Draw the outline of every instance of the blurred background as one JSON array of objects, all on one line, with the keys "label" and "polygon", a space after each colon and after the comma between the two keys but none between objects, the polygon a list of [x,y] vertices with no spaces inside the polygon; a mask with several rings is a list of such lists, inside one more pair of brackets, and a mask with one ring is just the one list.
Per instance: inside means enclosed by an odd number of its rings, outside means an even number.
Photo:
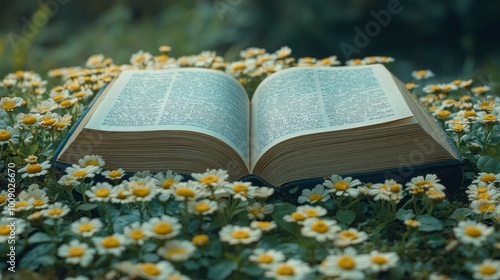
[{"label": "blurred background", "polygon": [[411,80],[410,71],[420,69],[431,69],[439,80],[462,78],[479,78],[494,83],[500,81],[499,69],[500,65],[500,1],[446,0],[351,0],[312,1],[283,0],[268,1],[262,0],[210,0],[144,1],[122,0],[107,1],[95,0],[50,0],[16,1],[2,1],[0,13],[0,77],[16,70],[33,70],[44,75],[51,68],[74,66],[83,66],[90,55],[101,53],[114,59],[115,64],[128,63],[130,56],[141,49],[157,55],[159,45],[171,45],[173,57],[197,54],[204,50],[213,50],[228,60],[238,59],[239,51],[249,47],[265,48],[269,52],[273,52],[283,46],[290,46],[294,58],[309,56],[319,58],[335,55],[343,62],[350,58],[360,58],[373,55],[382,55],[394,57],[396,61],[391,66],[391,70],[404,81]]}]

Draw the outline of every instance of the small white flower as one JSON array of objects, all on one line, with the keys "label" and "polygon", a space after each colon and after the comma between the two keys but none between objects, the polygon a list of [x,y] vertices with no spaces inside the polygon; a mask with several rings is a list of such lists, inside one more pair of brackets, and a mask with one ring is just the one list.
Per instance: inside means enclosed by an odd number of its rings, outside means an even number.
[{"label": "small white flower", "polygon": [[361,280],[366,277],[364,272],[369,265],[367,261],[365,256],[358,255],[355,249],[351,247],[347,247],[342,254],[338,255],[330,255],[324,259],[318,269],[319,272],[324,275],[330,277],[334,276],[338,277],[342,279]]},{"label": "small white flower", "polygon": [[331,177],[323,182],[324,186],[331,190],[332,193],[338,196],[349,196],[355,198],[359,195],[359,191],[356,187],[362,184],[358,179],[353,180],[352,177],[343,178],[337,174],[333,174]]},{"label": "small white flower", "polygon": [[312,190],[308,189],[304,189],[298,199],[298,203],[302,204],[307,202],[313,204],[319,202],[324,202],[331,198],[330,194],[331,190],[332,189],[326,189],[323,185],[317,184]]},{"label": "small white flower", "polygon": [[272,195],[273,195],[274,191],[274,189],[273,188],[265,187],[258,187],[255,191],[254,196],[255,198],[266,199]]},{"label": "small white flower", "polygon": [[196,247],[192,243],[188,241],[174,240],[168,240],[163,246],[158,249],[157,253],[165,259],[174,262],[178,262],[185,261],[190,258],[191,255],[196,251]]},{"label": "small white flower", "polygon": [[111,200],[112,195],[111,197],[113,187],[108,183],[106,182],[100,182],[93,186],[92,185],[91,189],[86,191],[85,195],[89,198],[90,202],[106,202],[110,200]]},{"label": "small white flower", "polygon": [[306,237],[310,237],[314,238],[319,242],[324,242],[327,240],[333,240],[341,229],[337,224],[335,220],[322,219],[316,218],[310,218],[305,220],[301,229],[301,234]]},{"label": "small white flower", "polygon": [[103,224],[100,219],[96,218],[90,219],[87,217],[83,217],[78,220],[72,223],[70,227],[71,231],[75,233],[84,237],[90,237],[103,228]]},{"label": "small white flower", "polygon": [[121,179],[125,175],[125,171],[121,168],[118,168],[118,169],[103,171],[105,172],[101,172],[101,175],[104,176],[109,179],[113,180],[117,180]]},{"label": "small white flower", "polygon": [[257,229],[253,229],[249,227],[244,227],[232,225],[226,225],[220,230],[219,235],[221,241],[227,242],[231,245],[240,244],[249,244],[258,241],[262,235],[262,231]]},{"label": "small white flower", "polygon": [[250,225],[251,228],[255,229],[259,229],[264,232],[267,232],[277,228],[277,225],[275,221],[252,221]]},{"label": "small white flower", "polygon": [[207,199],[202,199],[204,200],[196,201],[189,201],[188,204],[188,211],[191,213],[199,215],[209,215],[213,213],[217,210],[217,202]]},{"label": "small white flower", "polygon": [[116,257],[120,257],[123,252],[125,251],[126,247],[124,246],[128,244],[126,237],[121,234],[114,234],[109,236],[101,237],[93,237],[92,239],[98,251],[99,255],[109,255],[107,254],[113,255]]},{"label": "small white flower", "polygon": [[45,161],[41,163],[29,163],[24,167],[18,170],[19,173],[23,173],[21,178],[31,177],[35,177],[47,174],[47,170],[49,169],[51,165],[50,165],[48,160]]},{"label": "small white flower", "polygon": [[370,252],[369,256],[366,257],[369,262],[368,270],[373,273],[377,273],[381,271],[387,271],[394,267],[398,264],[399,260],[399,256],[395,253],[393,252],[381,253],[376,250]]},{"label": "small white flower", "polygon": [[334,240],[334,243],[336,246],[343,247],[361,243],[367,240],[368,236],[366,232],[360,231],[354,228],[348,228],[350,229],[343,230],[339,232]]},{"label": "small white flower", "polygon": [[4,243],[7,244],[7,239],[8,241],[11,236],[11,232],[14,232],[16,237],[17,236],[23,233],[27,225],[26,221],[20,218],[17,218],[14,222],[14,226],[13,228],[12,224],[13,221],[5,216],[0,218],[0,243]]},{"label": "small white flower", "polygon": [[456,236],[462,243],[467,244],[472,244],[475,246],[481,246],[486,240],[494,231],[494,227],[489,227],[482,223],[469,220],[464,221],[460,221],[458,225],[453,230]]},{"label": "small white flower", "polygon": [[75,177],[76,179],[93,178],[100,168],[101,167],[97,166],[90,165],[86,167],[82,167],[74,163],[71,167],[67,167],[65,171],[67,175],[69,175]]},{"label": "small white flower", "polygon": [[70,208],[66,205],[60,202],[55,202],[55,203],[51,205],[50,204],[48,208],[41,211],[44,217],[52,218],[53,219],[57,219],[61,218],[66,215],[70,212]]},{"label": "small white flower", "polygon": [[265,272],[265,276],[273,279],[286,280],[295,280],[310,279],[308,274],[312,271],[311,267],[306,263],[301,260],[295,259],[290,259],[285,262],[278,262],[271,265],[267,268]]},{"label": "small white flower", "polygon": [[257,248],[259,249],[255,249],[249,257],[249,260],[253,262],[258,264],[259,267],[264,268],[264,269],[269,267],[274,264],[283,262],[285,259],[285,255],[280,251],[275,250],[273,249],[265,250],[261,248]]},{"label": "small white flower", "polygon": [[82,243],[77,240],[71,240],[69,244],[64,244],[59,247],[57,251],[57,255],[65,260],[66,263],[75,265],[79,265],[83,267],[87,267],[94,258],[95,253],[95,249],[89,247],[86,243]]},{"label": "small white flower", "polygon": [[148,237],[152,237],[158,239],[170,239],[175,237],[179,234],[182,227],[179,223],[177,218],[172,217],[167,215],[164,215],[160,217],[154,217],[149,220],[142,225]]},{"label": "small white flower", "polygon": [[203,185],[208,186],[220,186],[226,183],[227,178],[228,179],[229,175],[226,170],[218,169],[211,169],[213,170],[207,169],[207,171],[203,173],[192,173],[192,177]]},{"label": "small white flower", "polygon": [[247,206],[246,209],[248,213],[248,217],[251,219],[262,219],[267,215],[272,213],[275,207],[271,204],[264,204],[264,205],[259,202],[255,202],[252,204]]},{"label": "small white flower", "polygon": [[144,245],[144,241],[148,239],[148,236],[144,228],[140,223],[141,222],[135,222],[131,224],[125,227],[124,226],[123,232],[125,236],[129,241],[131,243],[135,243],[140,245]]},{"label": "small white flower", "polygon": [[479,264],[473,266],[472,269],[474,279],[481,280],[496,280],[500,279],[500,261],[498,260],[493,260],[488,258],[488,259],[483,260],[483,262]]}]

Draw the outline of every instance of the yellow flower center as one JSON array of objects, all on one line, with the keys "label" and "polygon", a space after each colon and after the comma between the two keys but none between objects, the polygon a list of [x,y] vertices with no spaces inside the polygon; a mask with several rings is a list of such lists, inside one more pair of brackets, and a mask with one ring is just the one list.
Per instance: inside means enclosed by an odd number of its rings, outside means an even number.
[{"label": "yellow flower center", "polygon": [[85,252],[85,250],[81,247],[80,247],[76,246],[78,247],[73,247],[69,248],[68,253],[69,256],[72,257],[78,257],[82,256]]},{"label": "yellow flower center", "polygon": [[336,182],[333,186],[333,188],[334,188],[339,191],[343,191],[347,190],[350,186],[348,182],[344,181],[338,181],[340,182]]},{"label": "yellow flower center", "polygon": [[45,202],[41,199],[35,199],[32,204],[32,205],[36,207],[45,205]]},{"label": "yellow flower center", "polygon": [[478,209],[481,213],[486,213],[493,212],[495,210],[495,206],[496,205],[487,203],[485,204],[481,204]]},{"label": "yellow flower center", "polygon": [[162,188],[165,189],[169,189],[172,185],[176,183],[177,182],[173,179],[165,179],[162,183]]},{"label": "yellow flower center", "polygon": [[109,177],[115,179],[113,178],[118,178],[122,176],[123,175],[122,172],[121,172],[117,170],[114,170],[110,171],[108,175]]},{"label": "yellow flower center", "polygon": [[1,130],[3,131],[0,131],[0,141],[4,141],[9,140],[12,136],[12,135],[9,131],[5,130]]},{"label": "yellow flower center", "polygon": [[107,236],[102,240],[101,245],[106,248],[115,248],[120,246],[120,241],[115,237],[111,236]]},{"label": "yellow flower center", "polygon": [[161,272],[161,270],[153,263],[145,263],[140,266],[142,271],[146,274],[149,275],[156,276],[160,274]]},{"label": "yellow flower center", "polygon": [[343,238],[353,240],[358,238],[358,234],[355,233],[355,232],[347,230],[342,231],[340,234],[339,234],[341,238]]},{"label": "yellow flower center", "polygon": [[41,172],[43,170],[41,165],[37,163],[33,164],[31,164],[27,166],[26,172],[30,174],[35,174]]},{"label": "yellow flower center", "polygon": [[0,205],[6,202],[6,196],[4,195],[0,195]]},{"label": "yellow flower center", "polygon": [[460,124],[455,124],[457,125],[454,125],[453,129],[458,132],[460,132],[464,130],[464,125]]},{"label": "yellow flower center", "polygon": [[93,193],[98,197],[108,197],[110,193],[109,189],[105,188],[100,188],[102,189],[98,189]]},{"label": "yellow flower center", "polygon": [[88,173],[84,170],[79,170],[75,171],[72,175],[73,175],[73,177],[77,178],[81,178],[85,177]]},{"label": "yellow flower center", "polygon": [[302,213],[298,212],[295,212],[291,214],[291,218],[295,220],[296,221],[302,221],[306,219],[306,215],[305,217]]},{"label": "yellow flower center", "polygon": [[371,262],[376,264],[378,265],[382,265],[387,263],[388,261],[387,257],[386,257],[382,255],[373,255],[375,256],[371,256]]},{"label": "yellow flower center", "polygon": [[122,200],[127,198],[128,196],[125,191],[126,190],[119,190],[116,196],[116,198]]},{"label": "yellow flower center", "polygon": [[59,102],[65,98],[65,95],[63,94],[59,94],[52,97],[52,99],[53,101],[58,102]]},{"label": "yellow flower center", "polygon": [[200,202],[196,204],[195,207],[194,207],[197,212],[206,212],[206,211],[210,210],[210,205],[208,203],[204,202]]},{"label": "yellow flower center", "polygon": [[479,193],[477,197],[478,200],[487,200],[491,199],[491,196],[487,193]]},{"label": "yellow flower center", "polygon": [[72,102],[70,101],[72,100],[67,100],[69,99],[62,101],[60,104],[60,105],[62,108],[70,106]]},{"label": "yellow flower center", "polygon": [[168,277],[167,280],[182,280],[181,276],[177,275],[172,275]]},{"label": "yellow flower center", "polygon": [[317,193],[311,193],[313,194],[309,195],[309,197],[308,197],[310,201],[318,201],[322,199],[322,195]]},{"label": "yellow flower center", "polygon": [[59,214],[63,213],[63,209],[59,208],[52,208],[54,209],[50,209],[46,212],[50,215],[53,216],[61,215]]},{"label": "yellow flower center", "polygon": [[401,191],[401,186],[398,184],[394,184],[390,185],[390,191],[394,193],[397,193]]},{"label": "yellow flower center", "polygon": [[487,188],[483,186],[478,186],[477,191],[478,193],[482,193],[487,192]]},{"label": "yellow flower center", "polygon": [[36,123],[37,119],[35,116],[32,115],[29,115],[25,116],[22,120],[22,122],[26,125],[32,125],[32,124]]},{"label": "yellow flower center", "polygon": [[264,263],[269,264],[267,263],[272,263],[274,259],[272,255],[268,254],[263,254],[259,255],[259,256],[257,260],[260,263]]},{"label": "yellow flower center", "polygon": [[57,121],[53,118],[43,118],[41,124],[45,126],[51,126],[55,124],[56,122]]},{"label": "yellow flower center", "polygon": [[482,232],[478,227],[471,225],[466,227],[465,226],[464,233],[467,235],[474,238],[482,236]]},{"label": "yellow flower center", "polygon": [[80,225],[78,229],[81,232],[89,232],[95,229],[95,226],[93,224],[89,223],[84,223]]},{"label": "yellow flower center", "polygon": [[158,234],[162,235],[166,235],[172,232],[172,226],[167,222],[161,222],[159,223],[158,223],[153,227],[153,231]]},{"label": "yellow flower center", "polygon": [[16,208],[27,207],[29,205],[27,201],[19,201],[17,202],[16,202],[14,207]]},{"label": "yellow flower center", "polygon": [[75,97],[79,99],[85,97],[87,94],[84,92],[81,91],[77,93],[76,92]]},{"label": "yellow flower center", "polygon": [[192,239],[192,243],[197,246],[202,246],[208,244],[209,240],[209,239],[208,235],[204,234],[198,234],[200,235],[195,235]]},{"label": "yellow flower center", "polygon": [[473,111],[468,110],[466,111],[465,111],[463,115],[465,117],[463,118],[475,117],[476,115],[477,114]]},{"label": "yellow flower center", "polygon": [[425,70],[420,70],[416,72],[416,75],[420,77],[422,77],[426,75],[427,71]]},{"label": "yellow flower center", "polygon": [[340,256],[337,262],[338,266],[344,269],[349,270],[353,269],[356,265],[355,259],[350,256],[342,255],[344,256]]},{"label": "yellow flower center", "polygon": [[209,185],[215,183],[217,183],[219,180],[218,176],[214,175],[207,175],[203,177],[199,180],[201,184],[202,183]]},{"label": "yellow flower center", "polygon": [[133,189],[132,193],[137,196],[139,197],[143,197],[147,196],[150,192],[150,188],[145,186],[143,187],[137,187],[133,188]]},{"label": "yellow flower center", "polygon": [[283,265],[279,265],[276,269],[276,273],[277,275],[286,276],[291,276],[295,275],[295,271],[293,267],[291,265],[285,264],[281,264]]},{"label": "yellow flower center", "polygon": [[13,101],[6,101],[2,106],[2,108],[6,111],[11,111],[16,107],[16,103]]},{"label": "yellow flower center", "polygon": [[233,71],[236,71],[241,70],[246,68],[246,64],[244,63],[236,63],[232,65],[232,66]]},{"label": "yellow flower center", "polygon": [[9,235],[11,230],[10,231],[10,227],[6,224],[2,224],[1,226],[0,224],[0,236],[2,236]]},{"label": "yellow flower center", "polygon": [[492,183],[495,179],[496,181],[496,176],[492,174],[486,174],[481,177],[481,181],[488,183]]},{"label": "yellow flower center", "polygon": [[261,229],[266,229],[270,227],[271,223],[268,221],[258,221],[257,223],[257,227]]},{"label": "yellow flower center", "polygon": [[250,234],[245,230],[236,230],[231,233],[231,236],[236,239],[246,239],[250,237]]},{"label": "yellow flower center", "polygon": [[483,118],[484,121],[489,122],[493,122],[497,120],[497,117],[495,115],[491,114],[486,114]]},{"label": "yellow flower center", "polygon": [[99,164],[97,160],[93,159],[89,160],[84,164],[84,167],[93,166],[99,166]]},{"label": "yellow flower center", "polygon": [[171,260],[176,256],[181,255],[181,256],[186,255],[186,251],[182,248],[173,248],[169,250],[165,253],[165,258]]},{"label": "yellow flower center", "polygon": [[316,232],[320,233],[324,233],[328,231],[329,230],[329,226],[323,221],[320,220],[315,222],[311,225],[311,229]]},{"label": "yellow flower center", "polygon": [[248,187],[246,185],[242,184],[238,184],[234,186],[233,187],[233,191],[237,193],[243,192],[247,192],[248,191]]},{"label": "yellow flower center", "polygon": [[479,268],[479,272],[484,275],[492,275],[496,273],[497,272],[497,268],[496,270],[495,266],[488,264],[484,264]]},{"label": "yellow flower center", "polygon": [[309,217],[315,217],[319,216],[319,215],[316,209],[307,209],[306,211],[305,209],[305,214]]},{"label": "yellow flower center", "polygon": [[129,234],[130,237],[135,240],[140,240],[144,238],[144,232],[140,229],[132,229]]},{"label": "yellow flower center", "polygon": [[450,116],[451,114],[451,112],[447,110],[443,110],[439,111],[436,115],[438,118],[446,118]]},{"label": "yellow flower center", "polygon": [[195,197],[196,193],[191,189],[187,187],[180,187],[182,188],[177,188],[175,191],[177,195],[187,198],[191,198]]}]

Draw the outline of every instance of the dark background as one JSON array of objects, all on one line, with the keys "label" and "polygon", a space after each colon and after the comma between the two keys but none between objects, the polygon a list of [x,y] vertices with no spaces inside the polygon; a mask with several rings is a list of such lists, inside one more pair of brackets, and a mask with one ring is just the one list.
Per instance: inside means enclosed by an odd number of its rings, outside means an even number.
[{"label": "dark background", "polygon": [[[19,69],[31,69],[44,75],[50,68],[73,66],[82,66],[90,55],[101,53],[114,59],[117,64],[127,63],[133,53],[142,50],[156,54],[159,45],[170,45],[173,49],[171,55],[175,57],[196,54],[204,50],[213,50],[228,60],[237,59],[240,50],[250,47],[262,47],[271,53],[283,46],[290,46],[294,58],[309,56],[321,58],[336,54],[342,63],[348,59],[376,55],[392,56],[397,60],[391,65],[392,71],[404,81],[409,81],[411,70],[431,69],[439,79],[471,78],[487,80],[495,86],[500,80],[500,1],[446,0],[389,0],[385,1],[365,0],[300,1],[294,0],[221,0],[145,1],[53,0],[13,1],[2,1],[0,16],[0,77]],[[347,58],[341,48],[341,44],[355,46],[356,28],[363,30],[376,20],[372,14],[388,9],[388,5],[398,5],[399,13],[393,14],[385,27],[381,27],[365,46],[358,47],[359,52]]]}]

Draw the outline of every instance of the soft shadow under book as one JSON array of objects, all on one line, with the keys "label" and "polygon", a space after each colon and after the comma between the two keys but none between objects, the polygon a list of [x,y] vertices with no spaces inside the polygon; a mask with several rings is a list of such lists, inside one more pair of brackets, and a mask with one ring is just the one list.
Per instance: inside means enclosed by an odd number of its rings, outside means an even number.
[{"label": "soft shadow under book", "polygon": [[276,72],[265,79],[258,87],[250,100],[249,95],[235,79],[222,71],[194,68],[185,68],[162,70],[126,70],[103,90],[75,124],[57,151],[54,160],[59,164],[74,164],[85,155],[94,154],[103,156],[108,170],[122,168],[128,172],[147,170],[154,172],[170,170],[184,174],[203,172],[208,168],[219,168],[227,170],[231,179],[258,178],[276,187],[307,179],[321,178],[334,174],[376,174],[404,178],[435,170],[446,170],[446,174],[456,177],[460,169],[461,157],[440,127],[398,79],[397,80],[383,65],[343,67],[295,67]]}]

